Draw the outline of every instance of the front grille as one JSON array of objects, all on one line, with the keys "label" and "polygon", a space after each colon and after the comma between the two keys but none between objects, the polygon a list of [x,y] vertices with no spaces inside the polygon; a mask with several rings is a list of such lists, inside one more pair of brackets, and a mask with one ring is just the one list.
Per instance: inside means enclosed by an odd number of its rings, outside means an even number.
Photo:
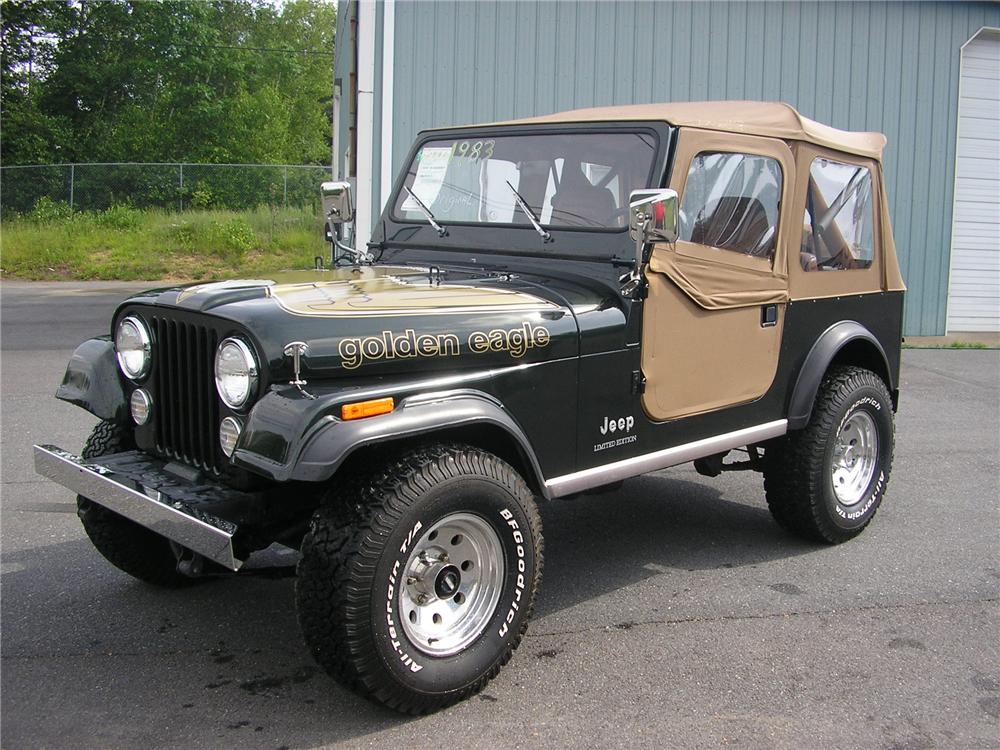
[{"label": "front grille", "polygon": [[155,315],[151,318],[155,343],[153,396],[155,412],[155,438],[157,451],[162,455],[220,474],[219,454],[216,448],[216,431],[219,420],[219,406],[214,380],[214,357],[218,341],[218,333],[210,327]]}]

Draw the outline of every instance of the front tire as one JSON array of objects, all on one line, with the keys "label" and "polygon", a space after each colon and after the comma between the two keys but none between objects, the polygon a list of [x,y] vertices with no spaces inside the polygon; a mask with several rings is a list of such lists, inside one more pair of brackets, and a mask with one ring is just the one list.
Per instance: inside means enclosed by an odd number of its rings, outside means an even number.
[{"label": "front tire", "polygon": [[810,420],[805,429],[787,435],[768,446],[765,453],[764,475],[766,498],[773,516],[781,526],[805,539],[833,544],[842,543],[860,534],[876,514],[886,491],[893,457],[894,431],[891,397],[883,380],[871,371],[856,367],[836,367],[829,371],[822,382]]},{"label": "front tire", "polygon": [[[78,515],[88,536],[98,552],[114,566],[133,577],[152,585],[168,588],[178,588],[192,584],[197,580],[180,574],[177,570],[177,558],[166,538],[117,514],[82,496],[77,496]],[[82,458],[91,459],[135,449],[131,432],[112,420],[105,420],[97,424],[82,450]]]},{"label": "front tire", "polygon": [[315,514],[303,544],[296,591],[298,614],[304,637],[317,662],[340,683],[377,702],[406,713],[419,714],[436,711],[478,692],[497,674],[519,644],[531,614],[543,564],[541,525],[530,490],[512,467],[492,454],[465,445],[437,445],[408,452],[379,471],[359,478],[340,491],[334,490]]}]

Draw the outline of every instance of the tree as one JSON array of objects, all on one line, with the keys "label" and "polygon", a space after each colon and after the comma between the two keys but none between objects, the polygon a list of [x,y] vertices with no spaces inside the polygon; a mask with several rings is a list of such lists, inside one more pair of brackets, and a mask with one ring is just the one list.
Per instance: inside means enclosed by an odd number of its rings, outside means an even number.
[{"label": "tree", "polygon": [[8,2],[0,6],[0,133],[3,163],[30,163],[51,161],[69,139],[69,123],[41,108],[41,83],[52,69],[55,46],[61,31],[71,24],[72,11],[66,4],[45,2]]},{"label": "tree", "polygon": [[2,157],[4,164],[79,161],[148,161],[325,163],[329,157],[329,111],[335,6],[316,0],[293,0],[277,5],[265,1],[147,2],[140,0],[65,0],[58,2],[11,0],[2,5],[3,58],[0,103],[3,112]]}]

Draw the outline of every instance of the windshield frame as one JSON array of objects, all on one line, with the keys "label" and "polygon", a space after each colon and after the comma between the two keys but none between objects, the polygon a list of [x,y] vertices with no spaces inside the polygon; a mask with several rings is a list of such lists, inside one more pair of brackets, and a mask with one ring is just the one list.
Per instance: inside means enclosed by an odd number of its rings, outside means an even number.
[{"label": "windshield frame", "polygon": [[[388,220],[400,226],[430,226],[424,218],[405,218],[398,215],[395,210],[417,153],[428,143],[455,138],[460,139],[568,134],[642,134],[653,138],[653,149],[649,172],[642,188],[656,187],[666,179],[665,143],[670,143],[669,131],[673,129],[665,123],[653,121],[598,123],[593,122],[523,125],[479,126],[460,128],[446,128],[423,131],[419,134],[399,172],[392,191],[383,212],[383,221]],[[528,230],[537,241],[536,231],[531,223],[449,221],[435,215],[435,220],[444,227],[467,227],[476,229],[507,230]],[[581,226],[547,224],[543,222],[542,226],[554,235],[563,233],[606,234],[624,234],[629,226],[615,227]],[[667,138],[662,137],[664,125],[668,128]]]}]

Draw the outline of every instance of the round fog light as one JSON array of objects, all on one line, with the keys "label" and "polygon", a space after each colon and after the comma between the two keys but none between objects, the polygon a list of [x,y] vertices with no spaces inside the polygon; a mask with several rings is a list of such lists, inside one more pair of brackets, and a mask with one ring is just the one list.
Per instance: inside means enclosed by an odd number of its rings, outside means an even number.
[{"label": "round fog light", "polygon": [[225,417],[220,424],[219,436],[221,448],[227,457],[231,457],[238,439],[241,433],[242,427],[239,421],[232,417]]},{"label": "round fog light", "polygon": [[146,424],[149,419],[152,405],[150,395],[143,389],[137,389],[131,394],[130,403],[131,414],[135,423],[140,426]]}]

